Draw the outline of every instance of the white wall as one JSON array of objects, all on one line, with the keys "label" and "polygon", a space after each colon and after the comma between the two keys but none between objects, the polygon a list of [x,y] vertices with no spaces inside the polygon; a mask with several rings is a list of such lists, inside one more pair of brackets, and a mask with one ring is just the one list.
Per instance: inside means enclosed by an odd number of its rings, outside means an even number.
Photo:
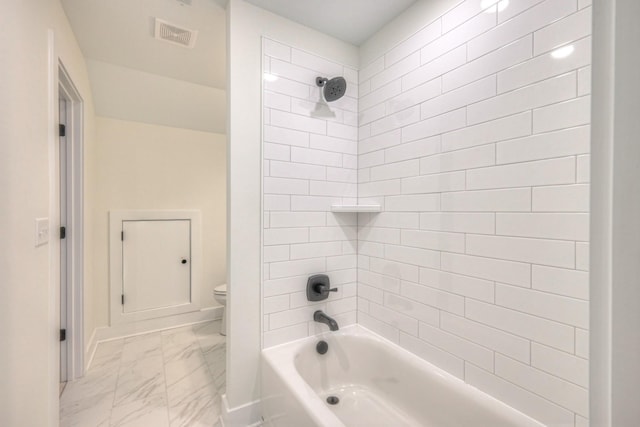
[{"label": "white wall", "polygon": [[[358,101],[357,71],[332,61],[269,39],[264,39],[264,71],[278,79],[264,82],[263,103],[264,107],[263,130],[264,185],[263,190],[264,233],[263,238],[263,346],[267,347],[328,330],[326,326],[312,321],[315,310],[323,310],[343,326],[356,323],[357,214],[331,213],[331,204],[354,204],[357,200],[357,177]],[[344,76],[347,81],[347,90],[344,97],[328,104],[336,118],[310,117],[321,95],[314,79],[319,76],[329,77]],[[327,302],[313,303],[307,302],[306,287],[308,275],[327,274],[338,292],[330,294]]]},{"label": "white wall", "polygon": [[[445,14],[424,20],[422,29],[392,48],[377,37],[362,49],[371,60],[360,71],[359,200],[380,202],[385,212],[360,216],[358,239],[358,322],[547,425],[586,425],[588,414],[588,360],[589,294],[588,283],[591,18],[590,2],[570,0],[512,2],[503,10],[480,10],[480,0],[466,0]],[[564,44],[572,44],[576,51],[561,60],[549,53]],[[402,22],[425,11],[423,1],[400,18]],[[397,38],[398,25],[385,31]],[[446,2],[436,2],[434,7],[440,12]]]},{"label": "white wall", "polygon": [[640,133],[638,118],[640,91],[637,75],[640,59],[637,48],[640,32],[637,22],[640,15],[640,4],[633,0],[595,0],[594,4],[593,116],[592,161],[593,174],[592,209],[592,222],[591,335],[591,425],[601,427],[636,425],[640,412],[637,402],[640,367],[637,362],[640,349],[640,337],[637,326],[640,322],[638,306],[640,289],[637,285],[639,272],[638,261],[640,254],[638,221],[640,208],[638,167],[639,149],[636,136]]},{"label": "white wall", "polygon": [[95,192],[91,213],[94,219],[93,228],[95,243],[93,248],[94,284],[94,309],[96,326],[109,326],[109,300],[108,213],[112,210],[136,210],[191,209],[200,210],[202,214],[203,268],[203,283],[195,283],[194,291],[200,295],[204,307],[219,306],[213,297],[213,288],[226,281],[226,137],[221,134],[107,118],[96,116],[96,156],[101,160],[95,165],[92,186]]},{"label": "white wall", "polygon": [[[55,166],[57,91],[57,72],[58,57],[62,60],[84,100],[85,136],[85,163],[90,168],[93,161],[93,108],[85,64],[62,9],[57,1],[30,0],[4,4],[0,16],[0,31],[3,36],[0,42],[0,66],[3,70],[0,88],[4,100],[0,112],[0,188],[2,196],[0,211],[0,232],[3,238],[0,248],[0,336],[3,346],[0,357],[0,426],[56,426],[58,422],[58,394],[59,366],[58,345],[59,323],[58,311],[59,291],[57,257],[58,243],[53,237],[49,245],[34,248],[34,217],[50,217],[52,234],[60,225],[54,207],[55,176],[51,173]],[[48,29],[52,31],[56,51],[50,64],[48,58]],[[90,326],[92,322],[90,307],[85,307],[85,318]],[[85,245],[91,245],[91,235],[89,231],[85,236]],[[91,300],[90,286],[85,292],[86,302]],[[91,203],[91,194],[87,188],[86,207]],[[90,278],[91,266],[87,264],[84,271]]]},{"label": "white wall", "polygon": [[358,55],[356,48],[252,6],[241,0],[230,0],[227,8],[228,41],[229,111],[228,186],[229,250],[228,268],[229,300],[228,307],[230,319],[228,339],[227,366],[227,396],[230,407],[234,408],[258,399],[260,395],[258,377],[261,331],[260,311],[261,307],[260,283],[261,275],[261,117],[261,37],[265,36],[277,40],[285,40],[296,47],[333,60],[351,67],[357,67]]}]

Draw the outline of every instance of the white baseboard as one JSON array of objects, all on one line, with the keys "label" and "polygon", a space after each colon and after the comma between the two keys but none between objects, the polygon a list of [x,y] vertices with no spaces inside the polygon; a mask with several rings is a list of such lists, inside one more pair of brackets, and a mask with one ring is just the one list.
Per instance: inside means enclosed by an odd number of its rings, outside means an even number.
[{"label": "white baseboard", "polygon": [[234,408],[229,408],[229,406],[226,394],[222,396],[221,413],[221,423],[223,427],[257,427],[262,425],[261,408],[261,401],[257,400]]},{"label": "white baseboard", "polygon": [[128,323],[96,328],[93,333],[86,352],[87,356],[86,370],[88,370],[95,354],[98,343],[118,339],[160,331],[209,321],[221,319],[224,307],[219,306],[204,309],[194,312],[178,314],[171,316]]}]

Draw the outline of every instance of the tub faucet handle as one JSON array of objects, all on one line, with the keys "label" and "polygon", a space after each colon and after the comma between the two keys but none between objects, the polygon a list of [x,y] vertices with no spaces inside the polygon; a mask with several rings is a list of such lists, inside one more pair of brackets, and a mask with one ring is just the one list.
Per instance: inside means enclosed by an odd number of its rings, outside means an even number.
[{"label": "tub faucet handle", "polygon": [[329,288],[326,286],[322,284],[318,284],[316,287],[316,291],[323,294],[328,294],[331,292],[337,292],[338,290],[338,288]]}]

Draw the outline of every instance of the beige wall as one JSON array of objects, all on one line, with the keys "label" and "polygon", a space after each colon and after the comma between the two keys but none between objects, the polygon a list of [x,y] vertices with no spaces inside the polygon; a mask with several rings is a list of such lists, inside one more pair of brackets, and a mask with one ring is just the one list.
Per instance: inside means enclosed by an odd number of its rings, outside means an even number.
[{"label": "beige wall", "polygon": [[[63,62],[84,100],[85,134],[85,162],[89,168],[93,157],[93,107],[85,63],[59,2],[54,0],[25,0],[17,2],[3,2],[0,18],[0,91],[3,101],[0,107],[0,271],[0,379],[0,426],[58,426],[58,382],[59,378],[58,333],[59,326],[58,313],[59,290],[57,256],[59,245],[55,238],[47,245],[34,248],[34,218],[49,216],[51,231],[60,225],[54,208],[56,151],[57,66],[58,58]],[[53,37],[55,51],[49,61],[49,29]],[[92,323],[91,312],[86,312],[88,329]],[[90,243],[91,235],[87,232],[85,241]],[[90,266],[86,265],[85,273],[90,275]],[[91,288],[85,294],[91,301]],[[90,203],[92,197],[88,193],[86,203]]]},{"label": "beige wall", "polygon": [[108,211],[113,210],[195,209],[202,211],[203,255],[203,286],[193,290],[202,294],[203,307],[218,306],[212,295],[215,286],[226,281],[226,135],[100,117],[96,117],[97,160],[93,178],[94,199],[90,215],[94,218],[93,231],[95,236],[94,253],[94,274],[93,279],[95,296],[93,309],[98,327],[109,325]]}]

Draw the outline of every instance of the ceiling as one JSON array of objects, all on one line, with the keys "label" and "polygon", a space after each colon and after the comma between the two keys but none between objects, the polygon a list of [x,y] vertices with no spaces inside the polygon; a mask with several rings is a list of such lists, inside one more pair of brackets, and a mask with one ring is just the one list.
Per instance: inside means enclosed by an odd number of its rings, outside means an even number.
[{"label": "ceiling", "polygon": [[[78,42],[86,58],[193,83],[221,89],[226,88],[226,23],[225,0],[150,0],[61,0]],[[191,49],[157,40],[153,37],[154,21],[156,17],[180,27],[198,31],[195,47]]]},{"label": "ceiling", "polygon": [[245,0],[248,2],[279,15],[354,45],[359,46],[390,21],[417,1],[415,0]]}]

